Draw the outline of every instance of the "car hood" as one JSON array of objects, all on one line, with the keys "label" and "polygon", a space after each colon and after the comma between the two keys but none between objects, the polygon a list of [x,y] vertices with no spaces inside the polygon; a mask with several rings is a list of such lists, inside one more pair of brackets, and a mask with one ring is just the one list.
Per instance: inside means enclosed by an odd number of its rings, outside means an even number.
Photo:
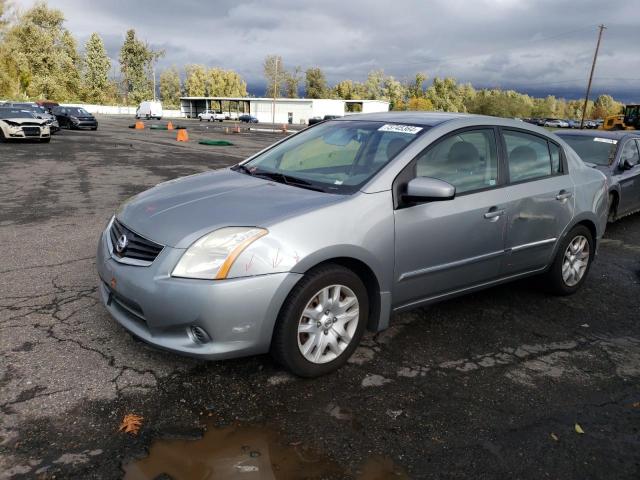
[{"label": "car hood", "polygon": [[46,124],[46,120],[34,118],[25,118],[19,117],[17,118],[6,118],[0,119],[0,121],[4,121],[11,122],[16,124],[25,125],[42,125]]},{"label": "car hood", "polygon": [[589,167],[596,169],[604,173],[605,175],[610,176],[611,174],[611,166],[601,165],[589,162],[585,162],[583,163]]},{"label": "car hood", "polygon": [[266,227],[289,217],[345,200],[346,196],[313,191],[258,178],[228,169],[224,169],[190,176],[162,183],[129,199],[121,206],[116,215],[121,222],[136,233],[161,244],[184,249],[206,233],[227,226],[257,226]]}]

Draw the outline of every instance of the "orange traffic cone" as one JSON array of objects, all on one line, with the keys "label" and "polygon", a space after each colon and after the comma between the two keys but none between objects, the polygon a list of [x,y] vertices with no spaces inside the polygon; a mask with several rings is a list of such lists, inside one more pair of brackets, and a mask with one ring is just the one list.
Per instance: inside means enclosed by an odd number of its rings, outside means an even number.
[{"label": "orange traffic cone", "polygon": [[169,121],[167,125],[167,130],[173,130],[174,128],[174,127],[171,121]]},{"label": "orange traffic cone", "polygon": [[136,121],[135,125],[135,129],[144,129],[144,123],[141,121]]},{"label": "orange traffic cone", "polygon": [[188,136],[187,130],[182,128],[183,129],[178,129],[176,140],[180,142],[188,142],[189,139]]},{"label": "orange traffic cone", "polygon": [[287,124],[282,124],[282,132],[286,133],[287,131]]},{"label": "orange traffic cone", "polygon": [[240,133],[240,128],[237,124],[234,129],[234,133]]}]

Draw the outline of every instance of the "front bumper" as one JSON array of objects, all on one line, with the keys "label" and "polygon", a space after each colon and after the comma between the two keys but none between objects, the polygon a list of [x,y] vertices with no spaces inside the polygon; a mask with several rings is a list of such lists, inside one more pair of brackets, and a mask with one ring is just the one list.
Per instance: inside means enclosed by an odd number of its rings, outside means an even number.
[{"label": "front bumper", "polygon": [[81,120],[76,122],[72,121],[73,128],[80,129],[89,128],[93,129],[97,129],[98,127],[98,122],[95,120]]},{"label": "front bumper", "polygon": [[[9,130],[8,138],[13,139],[23,139],[27,140],[30,139],[42,139],[50,137],[50,129],[47,127],[39,127],[39,132],[35,134],[33,133],[26,134],[23,128],[17,129],[13,129]],[[35,128],[34,126],[30,128]]]},{"label": "front bumper", "polygon": [[[291,289],[300,278],[301,274],[283,273],[214,281],[185,279],[171,277],[170,273],[184,250],[165,247],[149,267],[127,265],[114,260],[109,249],[105,231],[100,238],[97,255],[97,267],[100,280],[99,290],[104,305],[114,319],[132,333],[154,346],[186,355],[213,360],[265,353],[269,350],[273,330],[280,308]],[[203,328],[211,339],[204,343],[197,342],[190,330],[195,326]]]}]

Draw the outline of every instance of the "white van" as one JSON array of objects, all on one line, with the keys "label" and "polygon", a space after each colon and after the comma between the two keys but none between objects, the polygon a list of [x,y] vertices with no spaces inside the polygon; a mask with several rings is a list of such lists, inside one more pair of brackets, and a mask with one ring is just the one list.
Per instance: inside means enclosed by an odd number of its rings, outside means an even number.
[{"label": "white van", "polygon": [[163,115],[163,111],[161,102],[157,101],[142,101],[136,111],[136,119],[143,118],[149,119],[152,118],[161,119]]}]

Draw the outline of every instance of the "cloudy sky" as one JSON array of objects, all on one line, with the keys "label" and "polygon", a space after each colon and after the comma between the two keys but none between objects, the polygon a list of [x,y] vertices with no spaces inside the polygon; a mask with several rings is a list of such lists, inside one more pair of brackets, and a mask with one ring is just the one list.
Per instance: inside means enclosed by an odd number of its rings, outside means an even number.
[{"label": "cloudy sky", "polygon": [[[67,26],[82,44],[94,30],[103,36],[111,57],[116,59],[127,28],[135,28],[139,37],[167,52],[159,67],[197,63],[235,69],[247,80],[253,94],[263,94],[262,61],[267,54],[281,54],[287,67],[321,66],[331,83],[347,78],[363,81],[368,71],[380,68],[399,79],[407,79],[417,71],[427,72],[429,76],[452,76],[480,87],[509,87],[539,95],[548,93],[576,97],[583,95],[597,37],[597,24],[604,23],[608,28],[604,34],[594,82],[594,92],[610,92],[623,99],[640,101],[640,0],[611,2],[604,0],[321,0],[314,1],[288,0],[149,1],[145,0],[48,0],[49,5],[61,9],[66,16]],[[34,0],[13,0],[20,10],[31,6]]]}]

